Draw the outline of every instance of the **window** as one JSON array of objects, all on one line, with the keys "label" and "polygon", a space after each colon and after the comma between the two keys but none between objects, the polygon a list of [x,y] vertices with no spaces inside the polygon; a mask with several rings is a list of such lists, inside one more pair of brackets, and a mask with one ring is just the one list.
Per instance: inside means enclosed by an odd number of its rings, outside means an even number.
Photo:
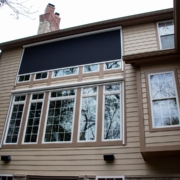
[{"label": "window", "polygon": [[150,91],[151,107],[153,123],[153,127],[157,128],[160,127],[170,127],[180,125],[179,117],[179,113],[178,111],[179,107],[176,89],[174,76],[173,72],[164,72],[166,73],[162,73],[150,74],[149,77]]},{"label": "window", "polygon": [[71,90],[65,90],[61,91],[51,92],[49,103],[49,108],[48,112],[46,126],[44,142],[70,142],[72,138],[72,133],[74,114],[75,94],[75,90],[73,89]]},{"label": "window", "polygon": [[69,68],[57,70],[53,71],[53,77],[58,77],[70,75],[74,75],[78,73],[78,68],[76,67],[72,67],[74,68]]},{"label": "window", "polygon": [[29,81],[30,79],[30,75],[23,75],[18,77],[18,82],[20,82]]},{"label": "window", "polygon": [[25,95],[23,96],[15,96],[13,100],[13,106],[12,104],[11,114],[9,122],[8,129],[6,137],[5,143],[17,143],[18,136],[21,122],[22,118],[23,112],[25,101],[26,96]]},{"label": "window", "polygon": [[174,48],[174,21],[170,20],[172,21],[160,22],[158,24],[158,30],[160,42],[161,49],[170,49]]},{"label": "window", "polygon": [[40,94],[33,94],[31,97],[31,99],[29,113],[27,121],[26,130],[25,132],[24,143],[33,143],[37,142],[37,138],[38,134],[40,120],[42,111],[42,107],[44,94],[42,93]]},{"label": "window", "polygon": [[87,65],[83,67],[83,71],[84,73],[93,72],[97,72],[99,69],[99,65],[98,64],[95,64],[91,65]]},{"label": "window", "polygon": [[114,140],[121,139],[120,124],[121,115],[120,110],[120,84],[114,84],[112,85],[105,85],[104,88],[104,120],[103,125],[104,123],[103,132],[103,139],[106,140]]},{"label": "window", "polygon": [[121,68],[121,64],[120,61],[111,61],[113,62],[108,62],[104,64],[105,70],[114,69]]},{"label": "window", "polygon": [[96,180],[124,180],[124,177],[122,176],[98,176],[97,175]]},{"label": "window", "polygon": [[96,133],[97,115],[97,87],[89,87],[85,88],[82,88],[82,94],[81,103],[80,116],[79,137],[79,141],[95,141],[96,139]]},{"label": "window", "polygon": [[0,180],[13,180],[13,177],[9,175],[0,175]]},{"label": "window", "polygon": [[43,79],[47,78],[47,72],[43,72],[41,73],[37,73],[35,76],[35,80]]}]

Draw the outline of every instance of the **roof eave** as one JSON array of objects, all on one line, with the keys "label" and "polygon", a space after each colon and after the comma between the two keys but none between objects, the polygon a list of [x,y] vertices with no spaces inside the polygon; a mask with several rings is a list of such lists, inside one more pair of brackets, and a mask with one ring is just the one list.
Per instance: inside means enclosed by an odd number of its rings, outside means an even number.
[{"label": "roof eave", "polygon": [[0,48],[2,51],[14,48],[22,47],[24,45],[39,42],[48,40],[72,35],[79,34],[102,29],[115,27],[120,26],[124,27],[153,22],[154,22],[171,19],[173,18],[173,9],[171,8],[172,9],[168,9],[150,12],[136,15],[129,16],[113,19],[85,25],[75,27],[66,29],[43,34],[20,39],[7,42],[0,44]]}]

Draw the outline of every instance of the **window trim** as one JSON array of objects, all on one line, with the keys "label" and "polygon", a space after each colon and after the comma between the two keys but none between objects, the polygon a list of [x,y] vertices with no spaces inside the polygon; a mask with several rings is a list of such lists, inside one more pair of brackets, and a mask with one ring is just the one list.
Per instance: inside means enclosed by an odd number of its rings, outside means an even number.
[{"label": "window trim", "polygon": [[[176,98],[177,102],[177,107],[179,119],[180,122],[180,114],[179,103],[178,98],[179,100],[178,96],[176,84],[175,80],[175,76],[173,71],[166,71],[164,72],[152,73],[148,74],[149,91],[150,100],[151,108],[151,110],[152,124],[152,128],[154,129],[163,128],[176,127],[180,127],[180,123],[179,125],[173,125],[165,126],[155,127],[154,120],[153,106],[152,103],[153,102],[151,89],[149,88],[151,87],[150,82],[150,76],[152,75],[159,74],[172,73],[174,85],[176,96],[174,97],[170,97],[172,100],[172,98]],[[166,99],[170,99],[168,98],[159,98],[159,100]]]},{"label": "window trim", "polygon": [[[81,66],[83,67],[82,70],[82,74],[84,74],[95,73],[100,71],[100,64],[102,63],[94,63],[92,64],[88,64]],[[92,65],[97,65],[98,66],[97,71],[84,72],[85,68],[85,66],[94,66]]]},{"label": "window trim", "polygon": [[[98,128],[97,130],[98,122],[98,110],[99,94],[99,85],[93,85],[89,86],[86,87],[97,87],[97,92],[95,93],[89,94],[91,95],[87,94],[83,94],[83,88],[87,88],[85,87],[81,87],[80,103],[79,110],[78,126],[78,129],[77,134],[78,132],[77,139],[77,143],[86,143],[91,142],[89,143],[93,142],[97,142],[97,132]],[[95,139],[93,140],[85,140],[81,141],[79,140],[80,132],[81,116],[82,100],[83,97],[93,97],[91,96],[96,96],[96,122],[95,135]]]},{"label": "window trim", "polygon": [[[41,71],[43,72],[38,72],[34,73],[34,76],[33,81],[36,81],[47,80],[49,76],[49,72],[51,71]],[[41,73],[47,73],[47,77],[46,78],[36,79],[36,74],[41,74],[39,73],[43,74]]]},{"label": "window trim", "polygon": [[[75,116],[76,108],[75,104],[76,106],[77,87],[76,89],[76,87],[74,88],[67,88],[55,90],[49,92],[48,96],[48,100],[46,112],[44,124],[42,138],[42,142],[40,143],[45,144],[69,144],[71,143],[72,145],[73,141],[74,127]],[[49,105],[51,100],[53,101],[67,99],[71,99],[74,98],[74,105],[73,109],[74,107],[73,114],[72,128],[71,135],[71,141],[60,141],[46,142],[44,141],[46,128],[48,115],[49,109]],[[53,98],[51,98],[51,93],[54,92],[65,90],[71,90],[69,89],[74,89],[75,91],[75,95],[73,96],[66,96],[66,98],[57,97]]]},{"label": "window trim", "polygon": [[[176,48],[175,47],[173,48],[162,49],[161,38],[162,35],[160,35],[159,30],[159,23],[164,23],[169,21],[173,21],[173,25],[174,23],[174,19],[170,19],[170,20],[161,21],[156,23],[157,30],[158,34],[157,32],[158,36],[158,38],[160,49],[161,50],[168,50]],[[166,34],[169,35],[175,35],[175,31],[174,34]],[[164,36],[164,35],[163,34],[163,36]],[[174,43],[175,43],[175,42],[174,41]]]},{"label": "window trim", "polygon": [[[154,128],[153,125],[152,111],[151,102],[150,91],[149,80],[149,76],[148,76],[149,74],[164,73],[169,72],[173,72],[174,76],[174,80],[176,91],[177,104],[179,104],[180,106],[180,90],[178,89],[177,88],[179,83],[178,81],[178,77],[177,72],[175,68],[161,68],[154,70],[150,70],[143,73],[145,73],[146,87],[147,93],[146,91],[147,97],[147,107],[149,114],[148,112],[149,118],[148,117],[149,127],[149,132],[158,132],[167,131],[180,130],[180,126],[172,126],[166,127],[160,128],[162,127]],[[180,110],[178,108],[178,114]],[[141,83],[142,85],[142,82]]]},{"label": "window trim", "polygon": [[[23,75],[18,75],[16,80],[17,84],[22,83],[26,83],[31,81],[31,78],[32,74],[21,74]],[[29,80],[25,81],[19,81],[19,77],[22,76],[26,76],[27,75],[31,76],[29,78]]]},{"label": "window trim", "polygon": [[[112,83],[109,83],[103,84],[103,102],[102,106],[103,104],[102,111],[102,133],[101,131],[102,136],[101,140],[102,142],[117,141],[122,141],[122,144],[125,144],[124,135],[125,137],[124,130],[125,132],[124,125],[124,105],[125,107],[124,98],[121,96],[123,96],[122,92],[124,91],[124,87],[122,82],[116,82]],[[105,96],[109,94],[109,95],[112,94],[120,94],[120,139],[104,139],[104,121],[105,105],[104,107],[105,100]],[[105,91],[105,86],[107,85],[111,85],[113,84],[120,84],[120,90],[116,91],[109,92],[109,93]]]},{"label": "window trim", "polygon": [[[51,77],[52,79],[65,77],[74,76],[79,74],[79,66],[71,66],[73,67],[68,67],[56,69],[52,70],[52,73]],[[54,71],[56,71],[66,69],[71,69],[72,68],[77,68],[77,73],[75,74],[71,74],[62,76],[58,76],[54,77]]]},{"label": "window trim", "polygon": [[[103,71],[107,71],[106,72],[108,71],[115,70],[121,70],[122,69],[122,65],[123,63],[122,59],[115,59],[117,60],[112,60],[104,62],[103,65],[104,63],[103,67]],[[116,61],[119,61],[120,63],[120,67],[116,68],[108,69],[106,69],[106,65],[104,64],[114,62]]]},{"label": "window trim", "polygon": [[[24,130],[23,131],[22,140],[21,144],[24,145],[34,144],[38,144],[39,134],[40,134],[41,122],[43,112],[44,106],[45,96],[45,92],[38,92],[36,93],[32,93],[30,96],[29,105],[28,103],[28,108],[25,120]],[[27,125],[28,121],[29,114],[31,105],[31,103],[35,103],[37,102],[42,102],[42,106],[40,118],[38,129],[37,138],[36,142],[24,142],[24,140],[26,132]],[[32,98],[34,94],[44,94],[43,99],[40,99],[32,100]]]},{"label": "window trim", "polygon": [[[8,116],[7,114],[8,120],[8,121],[5,132],[5,136],[2,138],[4,138],[3,142],[4,140],[3,144],[6,145],[17,145],[19,141],[20,134],[22,126],[23,119],[24,115],[25,108],[27,99],[27,94],[25,94],[25,100],[24,101],[20,101],[16,102],[14,101],[16,96],[23,96],[24,94],[20,95],[21,94],[17,95],[13,95],[12,100],[10,107],[10,110]],[[11,115],[12,115],[12,112],[14,104],[24,104],[22,115],[20,124],[19,129],[17,141],[16,143],[6,143],[6,140],[9,127]],[[22,102],[20,103],[17,102]]]}]

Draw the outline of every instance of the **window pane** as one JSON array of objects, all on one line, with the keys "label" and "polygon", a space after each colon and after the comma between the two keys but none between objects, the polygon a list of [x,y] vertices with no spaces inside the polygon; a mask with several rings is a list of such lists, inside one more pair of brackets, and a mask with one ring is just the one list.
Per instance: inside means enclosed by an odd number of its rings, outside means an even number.
[{"label": "window pane", "polygon": [[83,94],[90,94],[98,92],[97,91],[97,87],[90,87],[88,88],[83,88]]},{"label": "window pane", "polygon": [[51,97],[60,97],[67,96],[71,96],[75,95],[75,90],[73,89],[71,90],[66,90],[54,92],[51,92]]},{"label": "window pane", "polygon": [[154,126],[157,127],[164,126],[175,125],[179,125],[180,123],[178,115],[178,110],[177,105],[176,98],[171,98],[173,99],[161,100],[154,100],[153,103],[153,110],[154,122]]},{"label": "window pane", "polygon": [[71,141],[72,131],[73,116],[74,110],[74,99],[68,99],[66,100],[50,101],[49,109],[48,113],[48,117],[46,126],[45,137],[44,141],[47,142],[69,141]]},{"label": "window pane", "polygon": [[120,68],[120,61],[113,61],[115,62],[111,62],[105,63],[105,69],[111,69]]},{"label": "window pane", "polygon": [[42,102],[37,102],[39,103],[31,103],[29,114],[26,130],[24,142],[35,142],[37,141],[37,137],[39,125],[40,118],[41,114]]},{"label": "window pane", "polygon": [[77,74],[78,68],[76,67],[72,68],[68,68],[59,70],[55,70],[53,73],[53,77],[59,77],[69,75]]},{"label": "window pane", "polygon": [[80,129],[79,140],[82,141],[91,140],[95,140],[96,134],[96,115],[97,117],[96,109],[97,103],[96,96],[92,96],[94,97],[86,97],[82,98],[81,116],[80,123]]},{"label": "window pane", "polygon": [[120,139],[120,95],[118,94],[114,94],[110,95],[106,95],[105,97],[104,112],[104,139]]},{"label": "window pane", "polygon": [[105,91],[119,91],[120,89],[120,84],[115,84],[113,85],[106,85],[105,87]]},{"label": "window pane", "polygon": [[8,131],[6,139],[6,143],[16,143],[17,141],[19,130],[21,120],[22,116],[23,110],[24,105],[22,104],[20,105],[14,105],[13,108],[9,124]]},{"label": "window pane", "polygon": [[175,47],[174,42],[174,34],[172,35],[167,35],[161,36],[161,41],[162,49],[171,49]]},{"label": "window pane", "polygon": [[90,65],[84,66],[84,72],[94,72],[98,71],[98,64],[94,64],[96,65]]},{"label": "window pane", "polygon": [[162,74],[150,75],[150,81],[151,91],[151,95],[153,99],[162,98],[170,97],[174,97],[176,96],[174,83],[173,78],[173,77],[172,73],[164,73]]}]

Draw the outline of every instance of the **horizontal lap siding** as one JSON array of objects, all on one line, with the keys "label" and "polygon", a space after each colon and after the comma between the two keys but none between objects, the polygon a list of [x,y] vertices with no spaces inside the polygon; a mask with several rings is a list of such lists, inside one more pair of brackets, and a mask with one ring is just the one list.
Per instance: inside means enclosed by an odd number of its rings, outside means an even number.
[{"label": "horizontal lap siding", "polygon": [[[172,64],[174,63],[168,64],[169,63],[165,63],[162,65],[157,65],[157,63],[154,67],[153,65],[143,66],[141,69],[141,85],[143,100],[142,98],[143,108],[143,117],[144,121],[145,137],[145,142],[147,147],[165,146],[180,145],[180,130],[166,131],[150,132],[149,123],[150,121],[151,123],[152,119],[150,119],[150,111],[147,98],[148,94],[146,93],[148,92],[147,89],[146,85],[147,85],[145,74],[146,71],[149,70],[147,71],[159,70],[160,73],[161,71],[161,69],[166,69],[168,72],[168,67],[171,71],[173,69],[171,68],[176,68],[176,72],[178,75],[179,84],[180,86],[180,64],[176,63]],[[177,87],[179,91],[179,86]]]},{"label": "horizontal lap siding", "polygon": [[0,109],[0,138],[2,137],[3,129],[4,129],[4,125],[6,118],[7,113],[10,101],[11,93],[14,84],[17,71],[21,57],[22,51],[22,49],[18,49],[18,50],[7,51],[3,53],[3,54],[0,60],[0,84],[1,82],[0,89],[0,98],[1,102]]},{"label": "horizontal lap siding", "polygon": [[133,54],[146,52],[158,50],[157,38],[156,33],[155,24],[153,23],[150,24],[140,25],[132,27],[123,28],[123,39],[124,51],[124,55],[128,55]]}]

